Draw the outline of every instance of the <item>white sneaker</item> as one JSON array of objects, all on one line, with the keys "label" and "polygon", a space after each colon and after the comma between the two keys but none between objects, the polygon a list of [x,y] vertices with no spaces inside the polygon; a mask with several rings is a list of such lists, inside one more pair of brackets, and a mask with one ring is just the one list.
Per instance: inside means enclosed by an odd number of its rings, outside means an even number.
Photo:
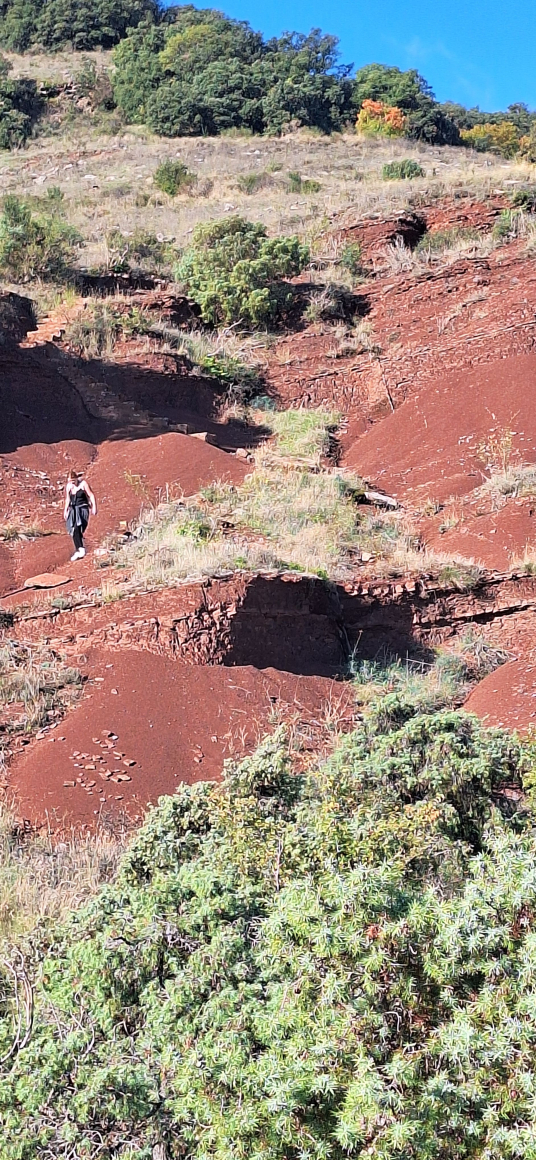
[{"label": "white sneaker", "polygon": [[78,558],[82,558],[85,557],[86,551],[85,547],[81,547],[78,552]]},{"label": "white sneaker", "polygon": [[79,559],[80,557],[80,550],[76,550],[71,557],[71,562],[73,562]]}]

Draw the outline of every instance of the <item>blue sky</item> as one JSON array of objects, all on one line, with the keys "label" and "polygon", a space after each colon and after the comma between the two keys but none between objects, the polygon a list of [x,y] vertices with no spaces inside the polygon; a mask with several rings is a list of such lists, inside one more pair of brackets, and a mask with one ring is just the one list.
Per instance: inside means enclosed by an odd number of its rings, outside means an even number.
[{"label": "blue sky", "polygon": [[536,0],[527,0],[522,4],[515,0],[449,0],[344,0],[334,3],[324,0],[256,0],[213,0],[212,6],[197,1],[199,7],[216,6],[232,17],[248,20],[255,29],[271,36],[286,30],[308,31],[314,25],[340,37],[343,60],[357,66],[374,61],[396,65],[402,69],[415,67],[426,77],[440,100],[450,99],[489,110],[505,109],[513,101],[525,101],[531,108],[536,106]]}]

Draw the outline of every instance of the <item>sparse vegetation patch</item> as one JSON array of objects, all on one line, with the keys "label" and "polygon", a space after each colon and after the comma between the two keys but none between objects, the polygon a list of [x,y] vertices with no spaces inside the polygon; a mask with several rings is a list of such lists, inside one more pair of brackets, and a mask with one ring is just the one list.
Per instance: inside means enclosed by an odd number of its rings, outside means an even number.
[{"label": "sparse vegetation patch", "polygon": [[197,180],[196,175],[190,172],[185,164],[177,160],[170,160],[162,162],[155,172],[153,180],[158,189],[174,198],[179,192],[191,192]]},{"label": "sparse vegetation patch", "polygon": [[51,281],[66,279],[72,270],[76,250],[81,241],[78,231],[65,221],[60,204],[49,197],[49,205],[38,213],[33,213],[28,202],[11,193],[4,200],[0,214],[0,273],[14,281],[23,282],[41,278]]},{"label": "sparse vegetation patch", "polygon": [[412,159],[403,159],[399,161],[393,161],[385,164],[382,169],[382,176],[384,180],[398,180],[411,179],[419,177],[424,177],[425,173],[421,165]]}]

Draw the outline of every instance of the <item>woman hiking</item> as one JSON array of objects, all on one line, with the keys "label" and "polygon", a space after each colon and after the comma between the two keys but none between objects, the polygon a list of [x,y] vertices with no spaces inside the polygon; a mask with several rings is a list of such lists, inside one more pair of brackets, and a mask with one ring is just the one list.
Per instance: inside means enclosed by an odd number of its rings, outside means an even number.
[{"label": "woman hiking", "polygon": [[86,552],[83,542],[83,536],[89,521],[90,509],[94,517],[97,513],[96,499],[88,483],[82,474],[70,471],[65,488],[64,515],[68,532],[72,536],[75,550],[71,557],[71,561],[83,558]]}]

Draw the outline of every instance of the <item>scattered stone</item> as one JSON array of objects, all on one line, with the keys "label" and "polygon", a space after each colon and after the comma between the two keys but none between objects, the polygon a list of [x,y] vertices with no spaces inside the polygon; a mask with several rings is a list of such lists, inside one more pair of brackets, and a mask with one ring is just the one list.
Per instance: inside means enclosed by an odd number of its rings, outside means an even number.
[{"label": "scattered stone", "polygon": [[59,573],[44,573],[33,577],[27,578],[22,586],[26,589],[31,588],[52,588],[63,585],[70,582],[71,578]]}]

